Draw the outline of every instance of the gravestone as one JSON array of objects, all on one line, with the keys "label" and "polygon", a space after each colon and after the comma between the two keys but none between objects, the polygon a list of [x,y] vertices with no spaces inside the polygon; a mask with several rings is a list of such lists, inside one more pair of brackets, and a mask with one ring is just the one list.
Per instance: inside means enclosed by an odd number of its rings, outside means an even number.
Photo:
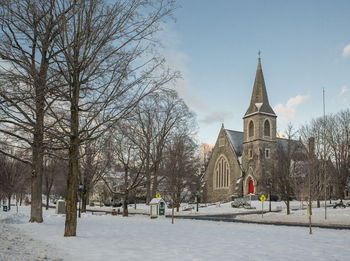
[{"label": "gravestone", "polygon": [[54,213],[59,214],[65,214],[66,207],[66,203],[65,201],[60,199],[60,201],[59,199],[56,203],[56,212]]}]

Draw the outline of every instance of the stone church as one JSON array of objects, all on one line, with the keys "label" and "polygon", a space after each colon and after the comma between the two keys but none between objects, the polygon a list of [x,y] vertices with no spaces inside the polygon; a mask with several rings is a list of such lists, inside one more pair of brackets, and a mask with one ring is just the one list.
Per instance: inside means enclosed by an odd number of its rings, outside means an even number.
[{"label": "stone church", "polygon": [[226,129],[222,125],[207,168],[204,178],[204,194],[207,202],[214,202],[227,200],[232,196],[244,196],[248,194],[257,194],[266,193],[266,187],[267,181],[273,169],[277,163],[277,146],[280,142],[282,146],[287,141],[276,137],[276,115],[269,103],[261,65],[261,61],[259,56],[253,89],[250,104],[243,118],[243,132]]}]

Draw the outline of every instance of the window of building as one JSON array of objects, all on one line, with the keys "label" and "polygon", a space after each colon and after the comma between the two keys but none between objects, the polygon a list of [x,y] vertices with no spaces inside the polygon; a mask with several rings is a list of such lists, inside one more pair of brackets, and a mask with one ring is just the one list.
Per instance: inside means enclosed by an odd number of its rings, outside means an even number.
[{"label": "window of building", "polygon": [[217,162],[215,168],[215,173],[214,171],[215,177],[215,188],[225,188],[229,187],[230,182],[229,175],[230,171],[229,169],[229,165],[225,157],[223,156],[221,156]]},{"label": "window of building", "polygon": [[265,156],[266,158],[270,158],[270,149],[265,149]]},{"label": "window of building", "polygon": [[250,121],[249,126],[249,137],[253,137],[254,135],[254,125],[253,121]]},{"label": "window of building", "polygon": [[253,153],[251,148],[249,151],[249,158],[252,158],[253,157]]},{"label": "window of building", "polygon": [[264,136],[270,136],[270,124],[268,120],[265,120],[264,125]]}]

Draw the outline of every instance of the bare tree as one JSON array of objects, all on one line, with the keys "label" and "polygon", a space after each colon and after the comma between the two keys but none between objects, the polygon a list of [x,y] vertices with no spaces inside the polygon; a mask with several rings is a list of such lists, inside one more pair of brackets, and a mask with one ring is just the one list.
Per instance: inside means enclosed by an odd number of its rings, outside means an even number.
[{"label": "bare tree", "polygon": [[[324,147],[325,145],[326,157],[330,155],[330,147],[328,142],[324,141],[323,128],[324,127],[322,118],[316,118],[318,119],[313,119],[310,123],[305,125],[300,128],[300,132],[305,144],[312,137],[314,141],[312,144],[314,144],[314,148],[312,150],[314,153],[314,157],[315,157],[313,165],[314,170],[313,170],[311,178],[312,187],[311,194],[312,199],[317,199],[317,207],[320,207],[320,200],[324,192],[324,173],[323,169],[324,151]],[[330,180],[331,176],[327,174],[327,179]]]},{"label": "bare tree", "polygon": [[335,115],[332,115],[328,117],[329,122],[326,134],[327,140],[329,144],[331,152],[331,158],[334,163],[335,169],[335,175],[338,195],[337,195],[340,199],[344,199],[344,191],[348,181],[350,178],[350,109],[343,111],[341,111]]},{"label": "bare tree", "polygon": [[8,201],[8,210],[12,209],[11,208],[11,199],[13,195],[24,189],[28,181],[28,173],[29,171],[28,166],[23,163],[14,160],[4,156],[0,154],[0,175],[1,191],[5,194]]},{"label": "bare tree", "polygon": [[134,136],[135,134],[130,127],[130,121],[125,121],[119,124],[119,126],[111,131],[110,136],[110,152],[112,164],[116,170],[120,165],[120,172],[115,171],[114,174],[121,174],[119,178],[121,179],[118,185],[111,189],[111,191],[114,195],[122,197],[123,211],[123,216],[128,216],[128,205],[130,194],[135,192],[137,188],[145,184],[145,178],[143,170],[144,166],[144,160],[143,155],[130,137]]},{"label": "bare tree", "polygon": [[55,184],[59,183],[57,182],[62,182],[62,177],[63,177],[66,170],[65,166],[65,162],[61,159],[56,157],[50,157],[46,156],[45,158],[44,156],[44,166],[43,177],[44,189],[46,196],[46,211],[49,207],[49,199]]},{"label": "bare tree", "polygon": [[290,200],[294,195],[294,185],[299,183],[295,181],[301,178],[304,176],[300,176],[302,172],[302,167],[305,163],[306,159],[306,151],[304,146],[301,141],[299,141],[292,139],[296,136],[296,132],[290,123],[287,127],[286,134],[287,138],[277,145],[277,155],[279,155],[277,165],[274,171],[273,175],[277,184],[276,185],[277,192],[285,203],[286,204],[287,214],[288,216],[290,213]]},{"label": "bare tree", "polygon": [[30,222],[42,222],[42,182],[44,146],[44,115],[51,102],[48,96],[51,87],[49,66],[53,58],[60,50],[53,51],[53,42],[61,29],[62,15],[67,11],[63,8],[61,14],[55,14],[56,1],[52,0],[10,0],[0,2],[0,56],[1,60],[0,71],[0,131],[6,138],[13,154],[6,150],[0,150],[1,153],[30,165],[32,169],[31,174],[31,211]]},{"label": "bare tree", "polygon": [[[325,189],[324,182],[323,168],[326,167],[327,175],[328,193],[340,198],[344,198],[344,190],[350,175],[349,168],[350,165],[349,160],[349,148],[350,144],[349,140],[350,118],[350,110],[344,110],[332,115],[327,115],[325,125],[325,140],[322,139],[322,129],[323,119],[319,118],[311,121],[310,123],[303,126],[300,131],[304,140],[306,141],[313,136],[315,145],[314,152],[315,162],[313,168],[314,168],[311,183],[312,181],[312,198],[317,199],[319,207],[320,206],[319,201]],[[323,146],[325,146],[326,158],[323,155]],[[321,164],[325,160],[325,164]]]},{"label": "bare tree", "polygon": [[146,203],[149,203],[151,199],[155,196],[158,189],[158,185],[162,178],[160,175],[160,166],[164,157],[163,152],[167,142],[174,131],[176,131],[182,128],[187,131],[186,126],[188,125],[188,121],[193,120],[192,116],[184,102],[180,99],[175,91],[168,90],[164,90],[151,95],[142,101],[136,109],[135,115],[133,118],[135,122],[134,131],[135,135],[131,138],[138,147],[143,155],[144,163],[144,171],[146,178]]},{"label": "bare tree", "polygon": [[[66,142],[66,146],[69,150],[69,167],[67,183],[67,197],[65,231],[64,236],[75,236],[77,219],[77,191],[79,167],[79,146],[88,140],[101,136],[120,119],[127,115],[142,98],[172,80],[177,75],[161,69],[165,61],[157,57],[149,51],[156,43],[152,38],[159,29],[160,22],[174,10],[173,0],[151,1],[125,1],[119,0],[111,3],[100,0],[93,1],[83,0],[74,0],[72,11],[66,14],[63,29],[60,33],[56,45],[59,50],[63,50],[55,60],[56,71],[67,86],[61,89],[60,95],[62,102],[61,106],[51,110],[51,116],[57,120],[64,137],[70,137]],[[61,0],[57,12],[62,13],[62,8],[72,1]],[[68,113],[63,112],[65,106],[70,108]],[[64,114],[68,114],[67,119]]]},{"label": "bare tree", "polygon": [[89,196],[91,191],[99,180],[102,180],[104,175],[110,167],[110,159],[111,158],[107,157],[106,151],[109,147],[108,142],[108,138],[102,137],[94,140],[90,140],[84,143],[81,147],[81,157],[80,164],[81,168],[79,180],[82,182],[83,186],[82,195],[82,212],[86,212],[86,206],[89,200]]},{"label": "bare tree", "polygon": [[190,196],[193,195],[197,188],[193,192],[193,183],[198,183],[194,180],[199,177],[195,175],[197,169],[199,165],[198,158],[196,159],[197,145],[193,139],[188,135],[174,135],[168,143],[163,169],[165,178],[164,183],[164,193],[170,201],[174,211],[175,206],[178,213],[180,205],[187,197],[188,200]]}]

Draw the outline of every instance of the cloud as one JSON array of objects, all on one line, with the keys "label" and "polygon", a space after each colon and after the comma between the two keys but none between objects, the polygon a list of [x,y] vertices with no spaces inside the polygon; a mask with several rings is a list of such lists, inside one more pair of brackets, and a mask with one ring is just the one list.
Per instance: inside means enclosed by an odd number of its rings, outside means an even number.
[{"label": "cloud", "polygon": [[162,47],[161,54],[165,57],[167,65],[173,70],[179,71],[181,75],[181,78],[177,80],[173,87],[178,92],[180,96],[190,108],[196,112],[200,111],[204,111],[208,109],[208,106],[201,100],[200,96],[196,91],[192,89],[189,82],[190,80],[189,71],[187,66],[189,59],[188,55],[186,53],[179,49],[180,43],[181,45],[181,40],[177,34],[170,26],[164,25],[163,30],[159,33],[159,37],[162,41]]},{"label": "cloud", "polygon": [[281,104],[277,104],[274,108],[274,112],[275,111],[277,115],[279,120],[282,122],[286,122],[293,121],[295,118],[296,107],[300,104],[304,102],[306,99],[310,97],[310,95],[297,95],[297,96],[290,98],[285,105]]},{"label": "cloud", "polygon": [[348,103],[350,99],[350,88],[345,85],[343,86],[342,86],[338,95],[341,100],[342,101],[346,103]]},{"label": "cloud", "polygon": [[345,46],[343,50],[343,54],[342,52],[343,57],[349,57],[350,55],[350,44],[346,46]]},{"label": "cloud", "polygon": [[340,91],[339,96],[344,96],[350,89],[346,86],[342,86],[341,90]]},{"label": "cloud", "polygon": [[202,119],[201,118],[200,122],[208,124],[217,123],[222,123],[226,120],[224,119],[233,118],[233,114],[232,112],[224,111],[215,111],[208,114]]}]

